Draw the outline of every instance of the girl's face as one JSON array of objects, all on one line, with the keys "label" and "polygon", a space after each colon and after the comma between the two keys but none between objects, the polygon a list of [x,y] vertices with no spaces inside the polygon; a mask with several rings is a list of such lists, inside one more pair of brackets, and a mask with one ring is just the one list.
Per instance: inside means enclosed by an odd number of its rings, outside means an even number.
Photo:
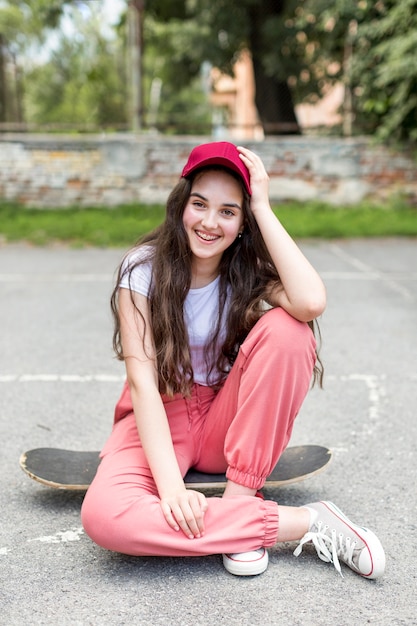
[{"label": "girl's face", "polygon": [[193,182],[190,195],[183,214],[183,222],[195,262],[209,262],[213,269],[219,264],[222,254],[235,240],[243,229],[243,191],[238,181],[225,171],[217,170],[208,170],[196,176]]}]

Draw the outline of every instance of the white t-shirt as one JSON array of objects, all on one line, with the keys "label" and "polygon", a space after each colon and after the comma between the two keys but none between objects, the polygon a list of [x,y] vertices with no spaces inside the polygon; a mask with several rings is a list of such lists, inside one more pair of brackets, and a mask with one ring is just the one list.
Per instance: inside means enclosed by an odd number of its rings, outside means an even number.
[{"label": "white t-shirt", "polygon": [[[208,368],[205,360],[204,347],[208,339],[213,332],[219,315],[218,303],[219,293],[219,276],[214,281],[199,289],[190,289],[186,297],[184,307],[184,317],[189,337],[191,360],[194,373],[194,382],[208,386],[217,378],[218,373],[215,369],[212,373],[211,379],[207,380]],[[151,283],[152,262],[146,262],[136,267],[130,277],[130,288],[134,291],[148,297]],[[124,266],[131,266],[138,260],[146,256],[150,248],[144,246],[130,255],[125,259]],[[225,322],[228,300],[223,313],[223,323],[219,339],[219,346],[223,343],[225,332]],[[122,277],[119,287],[129,288],[129,272]]]}]

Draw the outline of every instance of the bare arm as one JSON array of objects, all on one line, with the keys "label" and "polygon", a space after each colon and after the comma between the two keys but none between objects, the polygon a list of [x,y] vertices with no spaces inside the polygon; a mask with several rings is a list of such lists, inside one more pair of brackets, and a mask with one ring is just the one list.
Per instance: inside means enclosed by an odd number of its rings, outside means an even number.
[{"label": "bare arm", "polygon": [[270,300],[271,305],[280,306],[297,319],[304,322],[311,321],[322,313],[326,305],[326,294],[324,285],[320,277],[282,225],[273,212],[269,200],[269,179],[264,166],[260,158],[248,149],[238,147],[242,160],[249,169],[252,193],[251,202],[251,208],[261,232],[266,245],[281,279],[282,285],[272,292]]},{"label": "bare arm", "polygon": [[161,501],[161,507],[169,525],[176,530],[180,529],[191,538],[200,536],[204,530],[203,516],[207,506],[204,494],[186,489],[181,474],[175,454],[167,417],[159,391],[154,348],[150,330],[147,297],[134,293],[135,303],[143,316],[143,320],[131,300],[129,290],[120,288],[119,301],[121,335],[127,375],[140,440],[156,484]]}]

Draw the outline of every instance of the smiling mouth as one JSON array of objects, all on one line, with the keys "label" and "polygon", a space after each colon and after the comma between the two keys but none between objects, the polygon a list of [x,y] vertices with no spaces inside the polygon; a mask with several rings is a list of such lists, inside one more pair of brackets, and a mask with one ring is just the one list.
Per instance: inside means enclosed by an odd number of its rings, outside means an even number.
[{"label": "smiling mouth", "polygon": [[206,233],[204,233],[200,231],[195,231],[198,237],[205,241],[214,241],[218,239],[220,237],[217,235],[210,235]]}]

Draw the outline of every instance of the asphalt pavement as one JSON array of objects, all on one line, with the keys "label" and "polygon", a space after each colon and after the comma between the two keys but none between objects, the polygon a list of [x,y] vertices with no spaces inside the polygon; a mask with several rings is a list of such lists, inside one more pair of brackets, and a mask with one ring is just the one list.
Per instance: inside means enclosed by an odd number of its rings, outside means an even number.
[{"label": "asphalt pavement", "polygon": [[295,544],[281,544],[270,550],[270,567],[261,577],[235,578],[224,571],[219,555],[202,558],[135,558],[108,552],[94,545],[82,531],[79,514],[83,495],[49,489],[30,480],[19,468],[18,459],[24,450],[45,445],[75,449],[100,449],[110,431],[114,407],[123,383],[123,366],[112,357],[109,299],[122,250],[72,249],[62,246],[39,248],[22,245],[0,245],[0,434],[2,450],[0,456],[0,624],[6,626],[38,625],[79,626],[208,626],[224,624],[228,626],[359,626],[366,624],[389,626],[417,624],[416,454],[417,440],[417,239],[386,239],[382,240],[306,241],[300,245],[324,278],[328,291],[328,307],[321,320],[326,388],[311,390],[297,420],[291,444],[318,443],[334,449],[334,460],[325,472],[297,485],[268,491],[267,497],[292,506],[322,499],[333,500],[355,521],[374,529],[385,547],[387,559],[386,575],[379,581],[364,580],[343,566],[343,579],[332,566],[319,560],[312,549],[305,549],[297,559],[292,554]]}]

